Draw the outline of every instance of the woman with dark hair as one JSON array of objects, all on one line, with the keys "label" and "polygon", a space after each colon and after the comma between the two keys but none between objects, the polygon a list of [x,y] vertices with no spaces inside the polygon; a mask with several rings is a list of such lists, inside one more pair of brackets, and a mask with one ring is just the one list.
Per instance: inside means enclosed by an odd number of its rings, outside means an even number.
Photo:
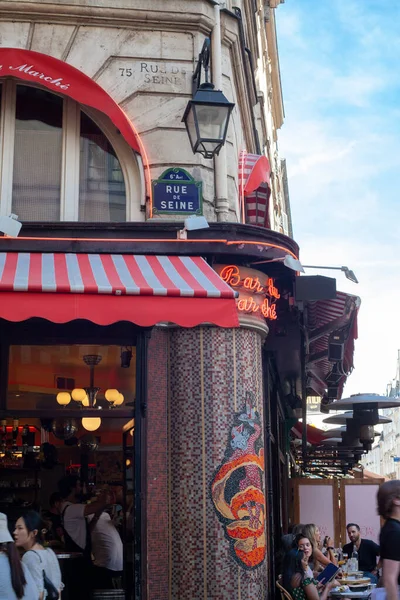
[{"label": "woman with dark hair", "polygon": [[8,529],[7,518],[5,514],[0,513],[0,600],[38,600],[37,592],[33,580],[25,566],[21,564],[19,555]]},{"label": "woman with dark hair", "polygon": [[305,553],[301,550],[291,549],[285,556],[283,562],[282,584],[291,595],[294,600],[327,600],[330,590],[337,585],[337,581],[332,581],[324,586],[319,594],[320,584],[307,574],[308,559]]},{"label": "woman with dark hair", "polygon": [[43,571],[47,577],[58,591],[60,596],[63,585],[61,579],[61,573],[57,557],[51,548],[44,548],[41,543],[42,539],[42,521],[40,515],[34,511],[27,511],[24,515],[17,520],[15,528],[14,535],[16,546],[21,547],[25,550],[22,560],[30,572],[36,586],[37,592],[36,598],[40,600],[45,600],[45,595]]}]

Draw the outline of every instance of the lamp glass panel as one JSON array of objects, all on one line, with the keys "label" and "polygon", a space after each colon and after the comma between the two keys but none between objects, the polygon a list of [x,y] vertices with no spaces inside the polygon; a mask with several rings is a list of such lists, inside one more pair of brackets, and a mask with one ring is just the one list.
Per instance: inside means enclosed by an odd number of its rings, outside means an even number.
[{"label": "lamp glass panel", "polygon": [[192,148],[194,148],[197,142],[198,137],[195,119],[195,112],[196,108],[192,103],[191,106],[186,118],[186,125]]},{"label": "lamp glass panel", "polygon": [[222,141],[225,133],[227,119],[229,115],[229,107],[223,106],[197,105],[196,108],[196,113],[198,124],[200,139],[208,139]]}]

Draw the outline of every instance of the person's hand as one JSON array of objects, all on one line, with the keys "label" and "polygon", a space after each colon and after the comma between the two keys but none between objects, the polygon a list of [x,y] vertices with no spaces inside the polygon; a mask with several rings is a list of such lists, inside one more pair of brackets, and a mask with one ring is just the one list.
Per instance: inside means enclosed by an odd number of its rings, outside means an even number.
[{"label": "person's hand", "polygon": [[332,538],[330,536],[327,541],[327,547],[332,547],[334,546],[334,542]]},{"label": "person's hand", "polygon": [[336,587],[340,585],[340,583],[336,580],[335,579],[326,584],[325,588],[329,590],[329,591]]}]

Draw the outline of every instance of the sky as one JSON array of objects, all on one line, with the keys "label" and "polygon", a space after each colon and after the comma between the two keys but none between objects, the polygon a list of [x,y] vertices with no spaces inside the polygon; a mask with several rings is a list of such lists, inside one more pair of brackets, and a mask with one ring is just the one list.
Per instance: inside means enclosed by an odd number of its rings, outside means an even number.
[{"label": "sky", "polygon": [[356,393],[385,393],[387,384],[395,377],[397,352],[400,347],[400,103],[400,2],[396,0],[287,0],[276,9],[279,54],[285,113],[285,121],[279,133],[279,153],[287,162],[290,200],[295,241],[299,244],[301,263],[310,265],[347,266],[354,271],[359,281],[358,285],[348,281],[340,271],[306,270],[308,274],[320,274],[337,278],[337,289],[360,296],[359,331],[354,360],[355,368],[346,385],[343,397]]}]

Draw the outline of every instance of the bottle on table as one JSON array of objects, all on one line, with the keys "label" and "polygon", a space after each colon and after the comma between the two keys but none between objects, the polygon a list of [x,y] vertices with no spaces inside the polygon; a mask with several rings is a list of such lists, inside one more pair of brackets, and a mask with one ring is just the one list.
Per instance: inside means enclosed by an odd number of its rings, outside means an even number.
[{"label": "bottle on table", "polygon": [[358,567],[359,557],[357,548],[354,544],[353,548],[352,557],[353,569],[351,569],[355,572],[358,571]]}]

